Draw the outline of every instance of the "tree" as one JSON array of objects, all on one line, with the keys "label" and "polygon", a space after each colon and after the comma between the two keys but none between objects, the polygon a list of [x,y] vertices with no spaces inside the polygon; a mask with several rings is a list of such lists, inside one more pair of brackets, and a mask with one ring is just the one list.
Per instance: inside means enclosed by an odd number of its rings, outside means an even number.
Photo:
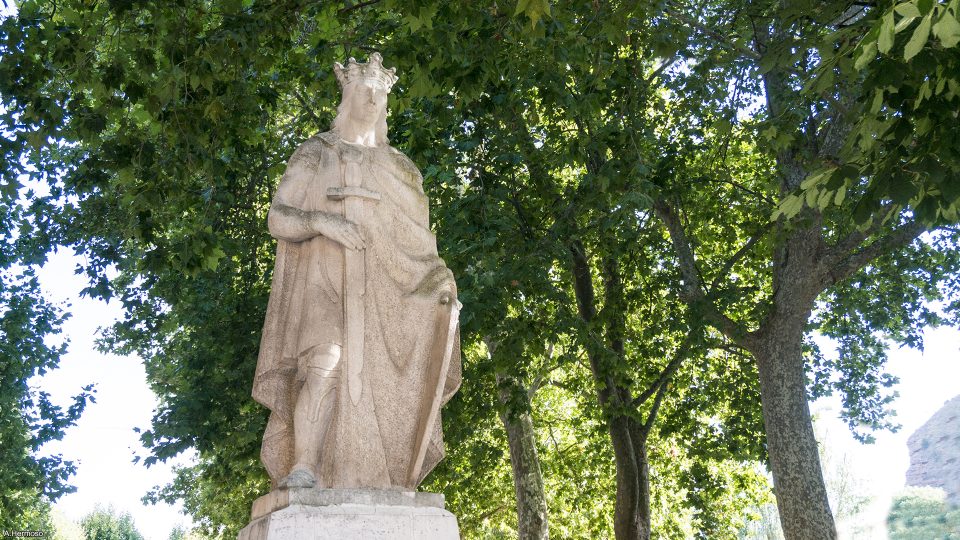
[{"label": "tree", "polygon": [[[827,268],[833,303],[813,320],[824,332],[848,336],[842,358],[826,359],[807,348],[819,392],[839,370],[851,421],[882,425],[882,351],[870,330],[882,329],[909,342],[915,322],[935,320],[915,299],[939,294],[920,268],[950,275],[949,237],[890,256],[854,288],[843,281],[885,247],[871,238],[909,239],[893,220],[861,230],[844,218],[861,192],[851,186],[843,207],[791,209],[815,158],[804,153],[816,137],[839,141],[841,122],[830,107],[852,83],[805,93],[799,80],[819,67],[793,49],[807,51],[833,30],[831,10],[770,3],[712,2],[701,12],[680,3],[519,3],[415,3],[396,0],[333,5],[290,1],[165,4],[134,2],[23,4],[17,21],[3,24],[2,94],[16,143],[3,145],[4,159],[51,186],[51,195],[33,197],[25,215],[37,223],[39,250],[67,244],[86,256],[90,295],[120,298],[126,314],[102,346],[142,355],[160,403],[151,429],[141,435],[152,463],[196,447],[201,459],[149,498],[182,499],[207,536],[231,536],[247,521],[247,502],[267,487],[256,458],[265,416],[248,397],[272,262],[272,247],[263,223],[271,191],[295,143],[330,123],[331,62],[376,48],[407,70],[392,101],[394,137],[421,167],[444,255],[460,280],[467,387],[445,416],[452,452],[428,484],[445,488],[452,507],[498,531],[509,525],[501,510],[512,485],[504,458],[513,418],[526,417],[539,442],[513,454],[519,469],[531,471],[537,454],[555,537],[614,529],[619,538],[646,537],[654,526],[674,537],[727,535],[761,484],[747,461],[769,455],[785,520],[808,519],[828,532],[831,519],[821,492],[812,431],[805,430],[804,335]],[[594,508],[585,520],[552,510],[572,508],[549,475],[567,479],[590,478],[594,494],[616,482],[611,524]],[[562,423],[539,403],[560,397],[577,404],[577,418]],[[564,447],[581,450],[590,459],[564,468]],[[876,304],[873,292],[899,295],[894,310]],[[783,450],[795,442],[805,450],[795,465]],[[555,432],[577,443],[544,445]],[[823,259],[817,238],[838,249]],[[471,485],[453,494],[454,473]],[[747,112],[761,94],[767,102],[760,112]],[[486,338],[498,344],[494,355],[479,345]],[[738,504],[733,486],[747,486]],[[489,464],[491,479],[475,473]]]},{"label": "tree", "polygon": [[193,532],[186,528],[182,526],[178,525],[172,529],[168,537],[168,540],[190,540],[198,538]]},{"label": "tree", "polygon": [[891,540],[913,540],[928,539],[949,540],[960,538],[960,510],[946,503],[944,493],[940,490],[932,488],[911,488],[895,498],[887,519],[888,532]]},{"label": "tree", "polygon": [[[701,317],[757,359],[767,445],[781,520],[787,538],[834,538],[836,533],[823,482],[807,403],[806,372],[817,369],[807,363],[804,337],[812,326],[829,335],[843,338],[840,358],[827,367],[843,373],[836,387],[843,391],[848,416],[881,427],[885,398],[876,390],[893,383],[878,373],[884,357],[883,346],[871,333],[880,330],[896,341],[917,345],[919,327],[942,320],[919,300],[944,297],[949,302],[956,289],[946,287],[956,274],[955,240],[948,234],[935,235],[929,242],[914,242],[921,233],[945,221],[930,218],[949,215],[919,208],[938,199],[896,198],[874,188],[883,177],[870,165],[830,168],[830,175],[817,173],[834,161],[851,159],[844,149],[856,148],[857,137],[871,137],[865,128],[863,87],[849,45],[869,31],[873,13],[849,17],[847,3],[796,2],[745,3],[732,19],[709,13],[705,21],[685,14],[699,31],[718,38],[735,56],[701,64],[691,71],[697,76],[728,66],[743,70],[747,93],[763,97],[762,114],[743,121],[744,131],[729,128],[736,114],[719,123],[708,116],[669,142],[706,151],[704,125],[721,126],[723,135],[715,140],[721,156],[746,136],[768,141],[768,174],[756,169],[743,177],[718,166],[704,181],[732,183],[747,202],[727,202],[745,212],[702,213],[704,199],[726,194],[689,188],[689,183],[703,174],[701,167],[674,164],[661,180],[664,191],[654,207],[670,237],[683,284],[680,294]],[[736,251],[713,260],[700,249],[711,230],[734,230]],[[907,115],[899,128],[908,141],[923,133]],[[865,161],[875,163],[911,157],[887,155],[879,144]],[[745,288],[737,274],[750,263],[759,273]],[[862,291],[874,290],[889,298],[892,304],[883,307]],[[807,189],[820,181],[843,186],[834,192]],[[951,108],[942,107],[931,113],[941,122],[949,121]],[[678,91],[695,101],[702,96],[681,86]],[[768,227],[764,207],[769,208],[776,220]],[[806,90],[803,83],[816,76],[818,81]],[[730,114],[745,106],[731,103]],[[949,156],[941,165],[952,167]]]},{"label": "tree", "polygon": [[[676,346],[676,334],[638,333],[634,309],[669,309],[669,304],[643,305],[638,299],[657,298],[667,274],[649,280],[650,287],[637,286],[639,275],[657,267],[657,234],[647,229],[637,233],[636,213],[644,208],[643,194],[629,192],[636,187],[621,160],[608,158],[631,140],[624,134],[639,132],[647,96],[656,96],[655,89],[637,89],[637,60],[647,45],[641,24],[627,8],[600,13],[588,6],[583,13],[566,6],[553,12],[543,35],[516,42],[505,37],[503,44],[475,43],[489,57],[503,56],[499,77],[491,81],[489,90],[462,107],[465,115],[447,123],[452,126],[477,126],[454,134],[469,156],[455,166],[472,172],[455,205],[473,197],[488,201],[477,210],[484,225],[493,222],[502,246],[531,246],[505,254],[506,261],[535,257],[541,260],[530,268],[555,269],[560,279],[545,279],[510,266],[502,274],[500,283],[516,283],[525,297],[537,293],[537,283],[547,283],[564,318],[552,319],[554,331],[569,327],[591,362],[594,389],[606,416],[616,452],[619,497],[614,517],[618,538],[650,534],[649,485],[643,471],[647,468],[646,441],[671,376],[685,356],[678,352],[678,362],[663,361],[664,350]],[[615,22],[587,41],[576,21],[596,21],[595,16],[611,21],[631,21],[619,27]],[[683,335],[683,317],[661,316],[675,326],[668,329]],[[461,57],[436,61],[436,66],[459,65]],[[568,76],[571,84],[543,84],[544,80],[563,81]],[[613,110],[627,117],[624,121],[611,120]],[[620,263],[632,270],[628,277],[621,276]],[[617,299],[628,295],[633,298],[633,306]],[[656,402],[651,414],[638,409]],[[616,238],[621,234],[632,240],[644,239],[635,243]],[[638,380],[654,385],[652,391],[645,388]],[[493,242],[478,241],[467,245],[488,245]],[[544,343],[534,337],[523,342]],[[640,336],[656,345],[646,346]],[[441,193],[440,207],[447,208]]]},{"label": "tree", "polygon": [[66,429],[75,424],[93,394],[93,386],[85,386],[66,409],[52,402],[49,394],[32,387],[31,379],[57,367],[60,355],[66,350],[66,343],[55,343],[66,315],[61,308],[45,300],[34,273],[44,260],[44,249],[31,235],[35,223],[26,216],[25,202],[16,189],[9,190],[10,183],[4,183],[0,192],[0,212],[3,216],[0,249],[0,530],[44,530],[49,528],[49,503],[74,490],[68,483],[69,476],[75,472],[75,464],[57,455],[36,457],[44,442],[62,439]]},{"label": "tree", "polygon": [[98,505],[80,521],[85,540],[143,540],[143,536],[136,528],[131,515],[127,512],[118,514],[112,506],[105,508]]},{"label": "tree", "polygon": [[[147,359],[148,374],[162,401],[151,430],[143,434],[150,464],[192,446],[200,450],[200,464],[181,471],[176,483],[150,497],[183,498],[209,534],[232,535],[245,518],[245,504],[223,505],[221,500],[245,501],[266,485],[254,463],[264,415],[245,398],[269,268],[269,243],[261,225],[269,191],[293,142],[328,122],[331,108],[310,105],[311,93],[330,81],[326,66],[360,47],[378,46],[390,57],[417,67],[396,105],[399,116],[425,120],[413,110],[430,111],[429,122],[411,122],[407,149],[419,162],[458,163],[443,157],[452,153],[427,137],[431,125],[460,126],[455,120],[481,119],[480,105],[512,136],[491,159],[520,154],[536,164],[534,131],[517,129],[514,110],[499,107],[497,100],[518,91],[520,111],[532,119],[548,110],[534,107],[537,88],[563,78],[565,47],[573,47],[578,71],[588,75],[594,55],[606,57],[624,45],[622,27],[610,26],[593,42],[582,43],[578,20],[590,24],[599,14],[589,6],[559,13],[566,28],[547,22],[548,6],[530,2],[518,18],[492,4],[472,7],[390,4],[387,10],[323,7],[299,2],[166,8],[139,4],[62,4],[48,10],[34,4],[23,5],[18,26],[8,25],[10,64],[9,110],[20,115],[19,140],[32,144],[31,162],[55,188],[50,197],[38,200],[33,214],[57,216],[44,230],[51,244],[72,245],[89,257],[90,294],[123,300],[128,317],[104,344],[121,352],[135,350]],[[573,292],[570,246],[622,249],[598,243],[597,230],[577,230],[617,205],[607,194],[583,201],[585,211],[559,216],[550,211],[558,198],[584,198],[609,176],[578,172],[586,161],[602,166],[596,152],[619,125],[602,126],[604,89],[592,83],[580,91],[585,99],[575,115],[558,115],[552,123],[551,154],[557,157],[568,142],[578,149],[572,159],[556,161],[542,178],[544,191],[522,201],[519,214],[502,184],[522,163],[498,172],[500,186],[481,195],[508,225],[521,224],[531,205],[559,224],[546,247],[536,235],[516,280],[524,286],[506,294],[490,275],[480,275],[471,306],[484,315],[471,335],[502,334],[518,326],[502,326],[495,317],[510,310],[511,302],[485,301],[486,292],[509,297],[563,288],[557,300],[563,326],[577,331],[576,346],[590,349],[596,388],[623,377],[622,390],[641,359],[618,350],[627,313],[611,307],[609,319],[598,311],[604,300],[579,314]],[[624,536],[636,526],[649,530],[649,488],[643,474],[626,474],[617,521]],[[635,452],[622,445],[617,458],[621,470],[645,468],[648,428]],[[625,440],[633,412],[605,404],[597,419],[622,426],[610,431]],[[601,134],[597,139],[563,136],[582,113]],[[549,42],[564,39],[542,63],[529,70],[523,59]],[[574,103],[558,84],[546,105],[559,112]],[[452,115],[436,91],[444,84],[457,87]],[[503,59],[519,69],[495,91]],[[610,18],[640,28],[643,23],[626,8]],[[525,367],[499,370],[506,378],[534,376],[538,371]],[[432,186],[433,193],[458,186],[452,175]],[[463,228],[440,237],[456,239],[477,223],[466,219]],[[640,199],[615,214],[621,227]],[[425,60],[426,51],[453,51],[453,57]],[[667,388],[668,378],[649,373],[658,390]],[[543,358],[518,348],[507,358]],[[449,46],[472,32],[476,35],[470,46]],[[121,276],[107,281],[102,270],[115,265]],[[471,135],[449,139],[469,150]],[[619,57],[603,69],[627,65],[629,58]],[[626,73],[617,83],[626,89],[634,80]],[[650,403],[659,392],[649,392],[636,406]],[[33,50],[43,50],[47,64],[31,57]],[[537,348],[546,347],[546,339],[526,339]],[[440,9],[443,26],[431,24]],[[549,274],[563,271],[563,284]],[[510,44],[503,55],[498,40]],[[508,268],[492,277],[509,277]]]}]

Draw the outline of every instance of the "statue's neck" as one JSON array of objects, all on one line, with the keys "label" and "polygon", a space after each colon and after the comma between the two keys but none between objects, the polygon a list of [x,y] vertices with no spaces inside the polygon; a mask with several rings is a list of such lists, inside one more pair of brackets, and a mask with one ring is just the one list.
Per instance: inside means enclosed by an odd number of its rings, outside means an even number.
[{"label": "statue's neck", "polygon": [[376,147],[376,140],[374,131],[368,131],[370,132],[350,133],[340,133],[341,139],[347,142],[370,147]]},{"label": "statue's neck", "polygon": [[372,147],[376,146],[376,130],[372,128],[366,128],[361,126],[353,125],[346,123],[346,125],[342,126],[338,134],[343,141]]}]

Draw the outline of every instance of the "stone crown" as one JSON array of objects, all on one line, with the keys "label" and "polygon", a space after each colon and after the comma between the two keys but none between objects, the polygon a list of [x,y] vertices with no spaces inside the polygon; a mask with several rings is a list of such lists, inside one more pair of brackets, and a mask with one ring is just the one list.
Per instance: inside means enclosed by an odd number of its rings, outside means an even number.
[{"label": "stone crown", "polygon": [[349,58],[346,67],[338,62],[334,64],[334,70],[339,84],[341,88],[345,88],[349,83],[361,80],[369,80],[382,85],[388,93],[398,78],[395,74],[396,68],[387,69],[383,67],[382,61],[382,57],[379,53],[375,52],[369,56],[367,63],[358,63],[353,57]]}]

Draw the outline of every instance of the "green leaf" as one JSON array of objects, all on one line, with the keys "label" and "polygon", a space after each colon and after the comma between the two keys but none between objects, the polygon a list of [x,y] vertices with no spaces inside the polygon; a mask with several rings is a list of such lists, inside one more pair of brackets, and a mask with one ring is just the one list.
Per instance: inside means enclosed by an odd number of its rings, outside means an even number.
[{"label": "green leaf", "polygon": [[834,200],[834,204],[838,206],[842,204],[845,199],[847,189],[846,185],[839,187],[836,193]]},{"label": "green leaf", "polygon": [[891,50],[893,45],[895,36],[894,27],[894,18],[892,12],[888,12],[883,16],[877,43],[879,52],[885,54]]},{"label": "green leaf", "polygon": [[894,28],[894,33],[899,33],[911,25],[912,23],[919,16],[911,16],[907,17],[902,17],[896,24]]},{"label": "green leaf", "polygon": [[911,181],[904,179],[894,180],[890,183],[888,191],[891,198],[896,204],[907,204],[917,193],[916,185]]},{"label": "green leaf", "polygon": [[551,11],[549,0],[519,0],[515,12],[515,16],[521,13],[525,14],[531,22],[531,28],[536,27],[538,21],[545,15],[550,15]]},{"label": "green leaf", "polygon": [[775,54],[769,51],[761,57],[758,62],[758,70],[759,74],[764,74],[768,72],[776,66],[780,55]]},{"label": "green leaf", "polygon": [[877,114],[880,110],[882,108],[883,102],[884,93],[882,89],[877,89],[876,91],[869,111],[873,114]]},{"label": "green leaf", "polygon": [[411,32],[412,33],[417,32],[422,25],[422,21],[417,17],[411,14],[406,16],[402,19],[406,22]]},{"label": "green leaf", "polygon": [[526,11],[527,6],[531,0],[518,0],[516,8],[514,12],[514,16],[517,16]]},{"label": "green leaf", "polygon": [[933,27],[934,34],[938,37],[945,48],[951,48],[957,45],[960,40],[960,23],[948,10],[944,10],[944,14],[940,19]]},{"label": "green leaf", "polygon": [[837,168],[833,167],[831,168],[821,169],[810,174],[801,184],[801,190],[808,190],[816,185],[825,177],[832,173]]},{"label": "green leaf", "polygon": [[895,6],[894,11],[906,19],[911,20],[921,16],[921,12],[916,5],[910,2],[905,2],[899,4]]},{"label": "green leaf", "polygon": [[797,196],[792,194],[786,196],[780,203],[771,216],[771,220],[776,220],[781,217],[784,217],[788,219],[793,217],[803,208],[803,200]]},{"label": "green leaf", "polygon": [[816,204],[818,208],[823,209],[827,208],[830,204],[833,198],[833,193],[829,191],[823,190],[818,196]]},{"label": "green leaf", "polygon": [[950,222],[956,222],[958,219],[958,208],[955,206],[948,206],[946,207],[941,207],[941,213],[944,219]]},{"label": "green leaf", "polygon": [[870,41],[864,44],[861,54],[858,57],[854,65],[855,69],[860,70],[862,69],[875,58],[878,50],[877,43],[876,41]]},{"label": "green leaf", "polygon": [[932,20],[931,14],[923,18],[923,19],[914,32],[910,40],[905,47],[904,52],[904,58],[907,62],[919,53],[927,42],[931,28]]}]

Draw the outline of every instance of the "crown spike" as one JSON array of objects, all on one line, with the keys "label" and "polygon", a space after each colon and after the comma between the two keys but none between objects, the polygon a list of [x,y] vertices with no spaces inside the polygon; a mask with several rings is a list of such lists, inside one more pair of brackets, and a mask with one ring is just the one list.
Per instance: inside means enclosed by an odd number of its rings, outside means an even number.
[{"label": "crown spike", "polygon": [[349,58],[346,66],[338,62],[334,62],[334,71],[341,88],[357,80],[371,80],[381,85],[389,92],[393,85],[398,79],[395,68],[383,68],[383,59],[379,52],[372,52],[368,58],[368,63],[358,63],[354,57]]}]

